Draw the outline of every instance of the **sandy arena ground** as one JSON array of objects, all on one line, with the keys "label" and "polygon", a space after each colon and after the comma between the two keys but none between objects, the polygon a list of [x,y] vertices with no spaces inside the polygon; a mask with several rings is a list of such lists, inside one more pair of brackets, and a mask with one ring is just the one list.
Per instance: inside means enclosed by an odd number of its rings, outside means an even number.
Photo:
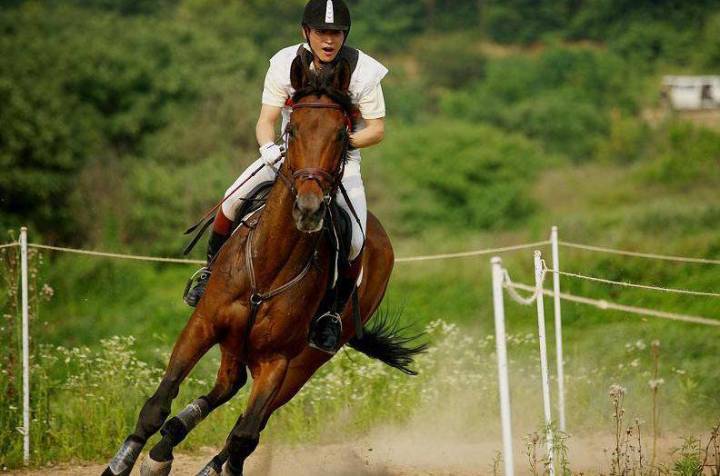
[{"label": "sandy arena ground", "polygon": [[[492,460],[500,446],[499,440],[484,444],[437,441],[428,442],[434,435],[406,437],[377,435],[351,443],[289,447],[270,447],[262,444],[249,459],[244,473],[248,476],[316,476],[320,475],[341,476],[463,476],[492,474]],[[573,474],[599,474],[608,472],[611,440],[604,436],[576,438],[570,441],[570,464]],[[104,463],[99,465],[66,466],[1,473],[16,476],[99,476],[105,467]],[[198,455],[177,454],[171,475],[178,476],[194,476],[215,453],[212,449],[206,448]],[[515,468],[517,474],[529,474],[524,448],[515,446]],[[660,443],[660,453],[666,455],[681,443],[678,438],[665,437]],[[139,474],[139,463],[132,474]]]}]

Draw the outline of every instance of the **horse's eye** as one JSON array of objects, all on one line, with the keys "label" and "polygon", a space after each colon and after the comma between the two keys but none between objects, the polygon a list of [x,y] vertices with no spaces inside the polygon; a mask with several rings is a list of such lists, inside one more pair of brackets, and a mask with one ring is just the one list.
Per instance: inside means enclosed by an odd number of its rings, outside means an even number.
[{"label": "horse's eye", "polygon": [[294,139],[296,134],[296,129],[294,125],[292,124],[291,123],[288,127],[288,135],[290,139]]}]

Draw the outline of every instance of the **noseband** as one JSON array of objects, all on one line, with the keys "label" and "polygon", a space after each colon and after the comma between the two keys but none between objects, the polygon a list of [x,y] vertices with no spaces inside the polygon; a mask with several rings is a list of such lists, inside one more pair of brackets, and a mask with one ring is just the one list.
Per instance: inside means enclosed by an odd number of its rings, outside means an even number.
[{"label": "noseband", "polygon": [[[320,167],[312,167],[304,168],[293,171],[290,167],[289,163],[286,163],[287,170],[292,174],[288,177],[281,169],[277,172],[296,198],[297,196],[297,190],[294,184],[295,180],[312,180],[316,182],[323,192],[323,200],[328,204],[337,190],[344,172],[345,160],[349,144],[349,138],[346,136],[343,142],[340,160],[340,166],[334,174]],[[333,109],[343,112],[347,131],[352,130],[352,121],[350,116],[339,104],[327,103],[315,103],[311,102],[295,104],[289,99],[286,104],[294,110],[303,108],[312,109]],[[290,126],[289,122],[283,134],[283,139],[286,151],[290,150],[288,145]]]}]

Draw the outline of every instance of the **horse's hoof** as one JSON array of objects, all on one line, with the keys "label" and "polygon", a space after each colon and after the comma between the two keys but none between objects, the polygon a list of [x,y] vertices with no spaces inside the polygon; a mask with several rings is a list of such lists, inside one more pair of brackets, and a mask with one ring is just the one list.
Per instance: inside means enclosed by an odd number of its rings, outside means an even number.
[{"label": "horse's hoof", "polygon": [[159,462],[154,460],[148,455],[143,461],[140,470],[140,476],[169,476],[173,460],[163,462]]}]

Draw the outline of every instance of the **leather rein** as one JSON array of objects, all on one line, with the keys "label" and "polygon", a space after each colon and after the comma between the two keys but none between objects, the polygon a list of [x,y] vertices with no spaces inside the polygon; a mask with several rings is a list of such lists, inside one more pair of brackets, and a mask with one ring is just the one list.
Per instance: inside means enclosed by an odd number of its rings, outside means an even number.
[{"label": "leather rein", "polygon": [[[250,305],[250,314],[245,334],[245,351],[247,355],[250,334],[256,318],[259,307],[263,303],[299,284],[309,271],[313,262],[317,256],[317,247],[320,240],[316,240],[314,249],[302,271],[288,282],[272,290],[263,293],[258,290],[256,277],[252,259],[253,250],[252,241],[254,228],[250,228],[246,242],[245,263],[250,282],[251,292],[249,301]],[[328,207],[340,184],[344,172],[345,158],[349,145],[349,136],[345,135],[340,164],[334,174],[318,167],[303,168],[295,171],[291,170],[288,161],[284,162],[287,169],[290,173],[289,177],[284,168],[269,164],[289,189],[295,198],[297,198],[297,190],[293,182],[298,179],[316,181],[323,191],[323,200]],[[304,103],[294,104],[288,99],[288,104],[293,110],[301,108],[326,109],[334,109],[343,112],[348,133],[352,128],[352,121],[349,114],[338,104],[320,103]],[[290,122],[284,131],[282,139],[285,145],[285,151],[287,155],[290,129]]]}]

